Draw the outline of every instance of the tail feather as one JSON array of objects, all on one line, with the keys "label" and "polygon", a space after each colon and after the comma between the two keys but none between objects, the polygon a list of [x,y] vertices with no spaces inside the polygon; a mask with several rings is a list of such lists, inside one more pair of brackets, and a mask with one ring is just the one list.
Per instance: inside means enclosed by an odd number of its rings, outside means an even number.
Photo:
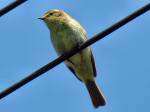
[{"label": "tail feather", "polygon": [[98,88],[94,80],[89,80],[86,82],[86,86],[91,98],[93,104],[95,108],[98,108],[100,106],[104,106],[106,103],[104,96],[103,97],[102,93]]}]

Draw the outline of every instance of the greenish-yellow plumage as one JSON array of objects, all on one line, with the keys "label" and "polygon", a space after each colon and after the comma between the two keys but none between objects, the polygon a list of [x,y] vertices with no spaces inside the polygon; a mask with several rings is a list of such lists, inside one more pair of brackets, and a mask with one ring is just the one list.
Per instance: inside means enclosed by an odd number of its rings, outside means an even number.
[{"label": "greenish-yellow plumage", "polygon": [[[86,33],[86,32],[82,26],[74,19],[62,10],[58,10],[54,9],[56,10],[51,10],[49,11],[42,17],[40,19],[44,20],[51,33],[51,40],[55,49],[56,49],[58,55],[61,55],[66,52],[69,51],[74,48],[81,45],[81,44],[87,40]],[[83,50],[79,53],[66,60],[65,63],[70,70],[72,71],[75,76],[85,84],[88,90],[94,106],[96,107],[105,105],[105,99],[102,94],[100,90],[98,88],[95,82],[94,78],[96,75],[96,71],[95,64],[92,52],[90,47],[87,48]]]}]

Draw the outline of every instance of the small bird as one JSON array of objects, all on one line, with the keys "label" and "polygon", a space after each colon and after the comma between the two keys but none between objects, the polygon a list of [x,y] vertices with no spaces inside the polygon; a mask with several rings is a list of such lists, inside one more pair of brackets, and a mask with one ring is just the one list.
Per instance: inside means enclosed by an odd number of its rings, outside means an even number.
[{"label": "small bird", "polygon": [[[73,49],[74,48],[78,47],[84,42],[87,40],[87,35],[85,29],[81,26],[79,22],[62,10],[54,9],[52,10],[50,10],[44,14],[45,15],[38,19],[40,19],[44,21],[50,31],[51,37],[51,41],[58,55],[61,55]],[[104,106],[106,103],[105,98],[100,90],[97,86],[95,81],[96,73],[96,69],[94,59],[91,48],[89,47],[86,48],[73,56],[65,61],[66,66],[70,69],[70,70],[79,80],[85,84],[88,91],[90,95],[92,101],[95,108],[97,108],[100,106]]]}]

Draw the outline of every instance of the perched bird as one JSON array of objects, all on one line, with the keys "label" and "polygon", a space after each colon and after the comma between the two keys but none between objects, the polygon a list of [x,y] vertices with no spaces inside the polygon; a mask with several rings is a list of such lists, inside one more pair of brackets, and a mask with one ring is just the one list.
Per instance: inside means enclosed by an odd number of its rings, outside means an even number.
[{"label": "perched bird", "polygon": [[[40,18],[39,19],[43,20],[46,24],[50,31],[51,36],[51,40],[54,47],[58,55],[62,55],[64,53],[69,51],[74,48],[79,46],[88,39],[87,38],[87,37],[85,29],[81,26],[79,22],[74,19],[65,12],[63,10],[53,9],[55,10],[50,10],[46,13]],[[94,106],[96,108],[100,106],[104,106],[106,102],[105,103],[105,99],[102,93],[98,88],[95,82],[96,72],[95,64],[94,59],[91,48],[89,47],[86,48],[65,61],[66,66],[67,66],[76,77],[85,84],[87,89],[89,93]]]}]

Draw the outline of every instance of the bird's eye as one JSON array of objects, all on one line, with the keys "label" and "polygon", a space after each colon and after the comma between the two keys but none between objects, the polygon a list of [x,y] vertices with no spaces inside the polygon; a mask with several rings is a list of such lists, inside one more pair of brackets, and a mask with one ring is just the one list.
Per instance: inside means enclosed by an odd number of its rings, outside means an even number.
[{"label": "bird's eye", "polygon": [[49,13],[49,15],[53,15],[53,13]]}]

